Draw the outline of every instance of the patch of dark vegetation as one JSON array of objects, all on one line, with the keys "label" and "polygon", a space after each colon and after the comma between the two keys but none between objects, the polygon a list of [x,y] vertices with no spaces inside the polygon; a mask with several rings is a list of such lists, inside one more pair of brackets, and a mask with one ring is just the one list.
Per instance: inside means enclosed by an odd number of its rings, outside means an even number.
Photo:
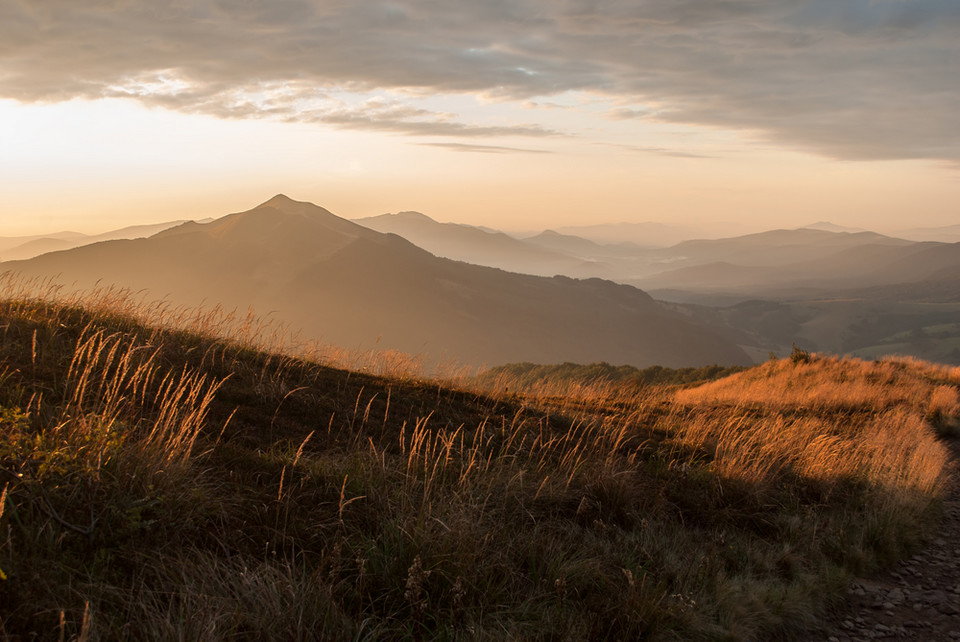
[{"label": "patch of dark vegetation", "polygon": [[679,385],[697,383],[721,378],[746,369],[742,366],[729,366],[713,365],[697,367],[669,368],[655,365],[642,369],[627,365],[616,366],[602,362],[584,365],[572,363],[545,365],[529,363],[508,364],[492,368],[477,375],[471,383],[482,388],[502,389],[507,388],[514,392],[536,391],[546,386],[587,386],[610,385],[640,388],[648,386]]}]

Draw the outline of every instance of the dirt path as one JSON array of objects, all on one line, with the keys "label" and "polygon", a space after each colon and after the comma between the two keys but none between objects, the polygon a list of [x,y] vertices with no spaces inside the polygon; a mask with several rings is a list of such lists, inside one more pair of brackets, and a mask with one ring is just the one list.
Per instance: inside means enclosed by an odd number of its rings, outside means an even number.
[{"label": "dirt path", "polygon": [[901,563],[883,578],[860,579],[852,583],[846,608],[831,621],[826,631],[810,640],[841,642],[881,639],[891,640],[960,641],[960,440],[953,439],[950,445],[953,455],[953,479],[942,522],[937,532],[922,551]]}]

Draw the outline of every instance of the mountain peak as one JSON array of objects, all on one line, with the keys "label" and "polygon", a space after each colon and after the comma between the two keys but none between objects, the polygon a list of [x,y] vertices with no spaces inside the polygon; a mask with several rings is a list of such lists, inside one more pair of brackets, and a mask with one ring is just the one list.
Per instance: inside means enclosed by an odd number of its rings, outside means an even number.
[{"label": "mountain peak", "polygon": [[249,212],[254,212],[271,209],[280,212],[285,215],[291,215],[303,217],[313,220],[328,220],[332,218],[339,218],[324,208],[307,201],[298,201],[290,198],[283,194],[278,194],[263,203],[262,203]]},{"label": "mountain peak", "polygon": [[394,215],[396,219],[403,220],[412,221],[431,222],[435,223],[436,221],[430,217],[422,213],[415,211],[400,211]]},{"label": "mountain peak", "polygon": [[284,194],[280,193],[271,198],[260,205],[262,207],[267,206],[281,208],[285,206],[296,205],[302,205],[306,203],[295,201]]}]

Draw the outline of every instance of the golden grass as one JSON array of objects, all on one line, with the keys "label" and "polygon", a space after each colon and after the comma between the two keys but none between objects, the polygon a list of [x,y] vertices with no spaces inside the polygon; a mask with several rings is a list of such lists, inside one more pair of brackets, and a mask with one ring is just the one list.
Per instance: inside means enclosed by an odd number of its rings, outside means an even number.
[{"label": "golden grass", "polygon": [[139,448],[152,453],[158,468],[169,469],[173,466],[184,465],[189,459],[198,436],[205,424],[208,407],[222,382],[215,382],[199,372],[185,367],[178,371],[166,369],[156,362],[160,346],[152,342],[143,342],[118,332],[107,334],[105,330],[88,325],[81,333],[66,375],[67,401],[55,430],[71,434],[73,439],[98,440],[98,462],[102,464],[104,451],[112,441],[127,438],[133,430],[123,425],[130,417],[148,410],[152,418],[147,427],[139,429]]},{"label": "golden grass", "polygon": [[932,364],[915,359],[897,358],[876,361],[824,356],[805,362],[795,363],[788,359],[769,362],[722,380],[677,393],[677,401],[685,404],[700,403],[757,404],[786,408],[790,407],[811,410],[854,410],[859,408],[882,409],[904,404],[920,407],[929,402],[934,382],[955,386],[960,383],[960,368]]},{"label": "golden grass", "polygon": [[933,410],[950,418],[958,415],[956,383],[960,382],[960,369],[937,366],[915,360],[864,361],[850,358],[820,357],[807,362],[775,361],[718,381],[676,392],[675,401],[685,409],[687,419],[678,429],[682,439],[697,447],[710,446],[726,475],[766,475],[787,469],[808,477],[822,479],[860,477],[882,488],[938,493],[948,455],[927,418]]},{"label": "golden grass", "polygon": [[[270,353],[276,356],[306,360],[334,368],[399,379],[413,380],[425,378],[427,368],[423,355],[413,355],[391,349],[356,349],[326,344],[318,340],[305,340],[286,324],[261,316],[251,307],[244,311],[226,309],[218,304],[196,307],[174,305],[165,300],[156,300],[147,292],[105,285],[86,290],[75,291],[65,287],[55,279],[24,279],[14,271],[0,272],[0,292],[23,313],[29,314],[30,310],[52,305],[68,308],[81,308],[97,317],[126,318],[130,323],[161,331],[178,331],[209,337],[222,337],[233,347]],[[467,376],[469,369],[452,362],[435,365],[433,370],[438,376],[453,379]]]}]

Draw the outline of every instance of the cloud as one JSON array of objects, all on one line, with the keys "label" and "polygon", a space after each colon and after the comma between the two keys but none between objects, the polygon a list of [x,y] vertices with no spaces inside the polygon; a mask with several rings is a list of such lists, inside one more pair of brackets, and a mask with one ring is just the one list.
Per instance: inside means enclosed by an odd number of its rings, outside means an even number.
[{"label": "cloud", "polygon": [[535,101],[573,90],[608,95],[621,109],[620,117],[644,117],[749,130],[770,140],[840,158],[863,159],[935,158],[960,159],[960,83],[956,74],[960,50],[960,4],[952,0],[506,0],[455,3],[448,0],[405,0],[358,2],[346,0],[137,0],[8,0],[0,4],[0,96],[26,101],[52,101],[117,95],[163,73],[177,85],[142,86],[133,93],[138,99],[176,109],[236,117],[271,117],[359,128],[456,137],[505,135],[540,136],[556,133],[537,125],[494,127],[475,124],[463,117],[397,103],[386,106],[337,105],[328,99],[336,91],[476,94],[508,100]]},{"label": "cloud", "polygon": [[652,154],[680,158],[698,159],[713,158],[712,156],[680,151],[662,147],[644,146],[616,144],[609,144],[605,143],[604,146],[613,147],[627,151],[648,154]]},{"label": "cloud", "polygon": [[270,117],[290,122],[321,123],[354,129],[388,131],[413,135],[472,137],[513,136],[540,137],[561,135],[559,132],[534,124],[498,125],[480,125],[460,122],[455,114],[415,107],[400,100],[375,95],[349,102],[302,82],[270,82],[246,86],[224,86],[218,83],[210,83],[197,87],[167,71],[154,75],[134,78],[122,85],[108,87],[102,95],[109,97],[134,98],[151,105],[231,119]]},{"label": "cloud", "polygon": [[652,114],[651,110],[647,109],[624,107],[618,107],[609,112],[609,117],[615,120],[624,120],[641,119],[650,117]]},{"label": "cloud", "polygon": [[531,149],[502,146],[481,145],[449,142],[445,143],[438,143],[420,143],[424,146],[428,146],[439,147],[455,151],[468,152],[491,153],[532,153],[539,154],[552,153],[546,150]]}]

